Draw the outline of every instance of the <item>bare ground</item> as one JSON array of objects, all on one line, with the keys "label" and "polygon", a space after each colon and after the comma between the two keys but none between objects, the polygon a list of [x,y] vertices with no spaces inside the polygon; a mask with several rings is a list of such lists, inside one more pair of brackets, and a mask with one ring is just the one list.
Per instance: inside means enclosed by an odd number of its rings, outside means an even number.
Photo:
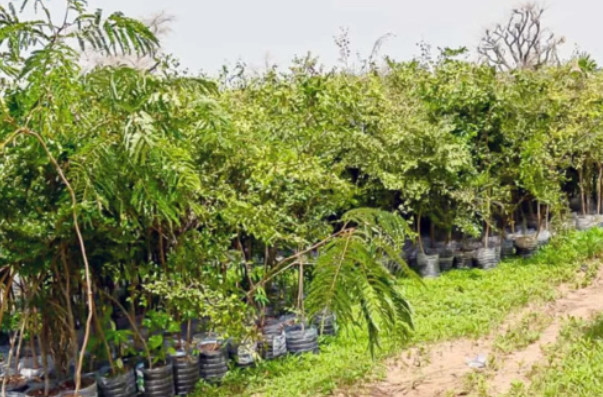
[{"label": "bare ground", "polygon": [[[525,384],[529,384],[529,374],[534,365],[545,362],[544,346],[555,343],[565,319],[570,317],[587,319],[596,313],[603,312],[603,267],[600,267],[596,277],[588,287],[577,290],[571,290],[566,286],[558,287],[561,298],[545,305],[525,307],[521,312],[510,316],[496,333],[477,340],[462,339],[422,346],[411,349],[388,361],[386,365],[386,377],[378,382],[340,391],[337,396],[370,396],[439,397],[468,396],[473,394],[472,384],[466,380],[476,371],[468,366],[466,362],[481,354],[488,356],[488,367],[481,372],[488,383],[484,386],[489,396],[498,396],[507,393],[514,381],[521,381]],[[502,354],[495,346],[496,336],[508,329],[512,329],[525,314],[531,312],[544,313],[552,317],[552,321],[541,332],[538,339],[524,348]]]}]

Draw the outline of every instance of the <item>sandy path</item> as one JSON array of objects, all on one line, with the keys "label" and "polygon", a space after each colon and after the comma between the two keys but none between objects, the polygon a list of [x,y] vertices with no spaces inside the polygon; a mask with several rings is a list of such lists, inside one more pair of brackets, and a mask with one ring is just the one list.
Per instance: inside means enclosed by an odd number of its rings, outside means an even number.
[{"label": "sandy path", "polygon": [[544,312],[553,317],[553,321],[542,331],[538,340],[525,348],[508,354],[502,354],[494,349],[493,342],[498,332],[478,340],[466,340],[462,339],[414,348],[387,362],[386,377],[382,381],[338,392],[338,396],[365,396],[446,397],[470,395],[465,384],[467,375],[474,371],[467,364],[467,360],[475,358],[479,354],[484,354],[490,359],[495,359],[496,365],[483,371],[487,378],[489,395],[496,396],[508,392],[513,381],[517,380],[529,383],[528,375],[532,367],[545,359],[541,346],[555,343],[565,319],[569,317],[582,318],[590,318],[594,313],[603,312],[603,265],[593,282],[586,288],[569,291],[567,287],[559,287],[563,297],[544,306],[529,306],[516,315],[511,315],[499,329],[504,330],[514,325],[523,314],[533,311]]}]

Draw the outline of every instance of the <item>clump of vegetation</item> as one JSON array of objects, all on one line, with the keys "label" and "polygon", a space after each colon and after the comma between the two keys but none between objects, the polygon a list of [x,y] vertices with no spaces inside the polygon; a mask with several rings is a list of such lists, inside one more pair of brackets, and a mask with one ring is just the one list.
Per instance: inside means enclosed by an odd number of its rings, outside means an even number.
[{"label": "clump of vegetation", "polygon": [[[176,348],[192,355],[203,341],[223,350],[261,338],[266,326],[285,314],[282,324],[308,327],[316,315],[334,314],[346,336],[360,335],[351,354],[343,348],[341,360],[355,359],[366,346],[376,356],[413,339],[431,340],[463,334],[475,335],[499,321],[510,308],[551,293],[551,281],[573,277],[573,268],[560,266],[558,257],[570,261],[600,252],[600,237],[594,233],[557,239],[528,267],[516,260],[502,266],[506,279],[498,272],[453,274],[441,280],[439,299],[426,298],[407,262],[418,248],[422,254],[480,237],[483,249],[519,231],[522,236],[561,231],[572,208],[581,226],[593,226],[602,211],[603,165],[601,118],[602,75],[587,56],[552,65],[545,50],[536,63],[522,62],[512,69],[461,60],[466,49],[444,49],[436,60],[429,57],[404,62],[386,58],[380,66],[373,53],[361,71],[324,67],[312,56],[295,59],[288,71],[274,68],[256,75],[241,68],[225,71],[218,80],[185,74],[171,57],[160,55],[158,41],[149,27],[118,12],[104,17],[101,11],[90,11],[84,0],[67,0],[65,15],[51,15],[44,0],[0,5],[0,322],[11,335],[16,355],[27,355],[35,368],[67,378],[75,361],[75,394],[82,387],[81,372],[98,370],[98,363],[108,361],[112,378],[129,373],[141,354],[148,371],[166,369]],[[133,68],[114,62],[85,70],[80,62],[85,51],[119,60],[119,56],[151,59],[150,68]],[[450,322],[461,306],[476,309],[462,321]],[[331,387],[321,379],[306,387]],[[412,327],[429,317],[430,328]],[[370,367],[366,360],[358,360],[358,370]],[[341,51],[350,54],[347,41],[341,40]],[[22,19],[27,10],[36,14],[35,19]],[[531,22],[537,13],[521,15]],[[531,274],[542,271],[549,279]]]}]

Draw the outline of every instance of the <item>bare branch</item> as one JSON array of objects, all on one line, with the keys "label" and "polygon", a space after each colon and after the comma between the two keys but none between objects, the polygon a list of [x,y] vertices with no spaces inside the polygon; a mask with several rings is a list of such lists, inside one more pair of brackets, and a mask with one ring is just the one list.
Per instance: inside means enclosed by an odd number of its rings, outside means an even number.
[{"label": "bare branch", "polygon": [[487,29],[477,50],[483,61],[502,70],[523,69],[537,69],[546,65],[558,63],[557,48],[565,41],[563,37],[559,38],[547,29],[542,27],[542,19],[545,9],[534,3],[529,3],[513,10],[506,24],[497,24],[493,31]]}]

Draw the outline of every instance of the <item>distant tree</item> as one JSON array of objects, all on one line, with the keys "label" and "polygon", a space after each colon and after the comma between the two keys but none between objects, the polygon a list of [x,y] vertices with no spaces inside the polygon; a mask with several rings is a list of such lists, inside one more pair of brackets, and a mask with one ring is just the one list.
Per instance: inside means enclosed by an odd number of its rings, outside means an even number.
[{"label": "distant tree", "polygon": [[539,69],[542,65],[559,64],[558,47],[565,42],[565,38],[557,36],[548,29],[542,26],[542,19],[545,9],[536,3],[529,3],[513,10],[509,20],[504,24],[497,24],[493,30],[487,29],[478,48],[478,52],[487,63],[496,67],[500,70],[527,69]]}]

